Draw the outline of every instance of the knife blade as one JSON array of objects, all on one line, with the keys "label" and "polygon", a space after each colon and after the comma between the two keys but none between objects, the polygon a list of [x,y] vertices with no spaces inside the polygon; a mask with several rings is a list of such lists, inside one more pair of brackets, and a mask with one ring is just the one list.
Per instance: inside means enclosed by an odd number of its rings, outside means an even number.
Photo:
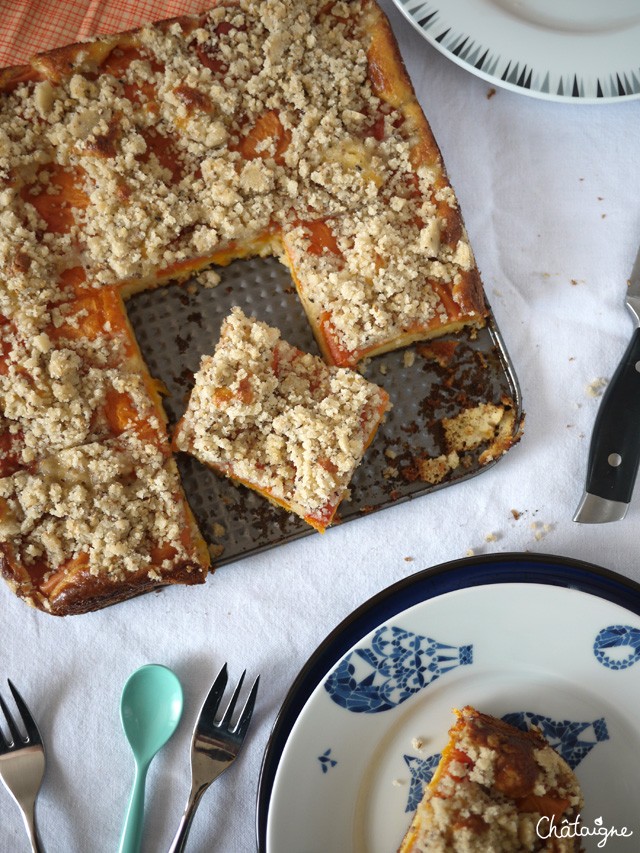
[{"label": "knife blade", "polygon": [[577,523],[604,523],[623,519],[630,504],[640,461],[640,254],[639,250],[628,284],[625,303],[634,318],[635,328],[630,342],[602,398],[593,428],[588,459],[585,492],[573,519]]}]

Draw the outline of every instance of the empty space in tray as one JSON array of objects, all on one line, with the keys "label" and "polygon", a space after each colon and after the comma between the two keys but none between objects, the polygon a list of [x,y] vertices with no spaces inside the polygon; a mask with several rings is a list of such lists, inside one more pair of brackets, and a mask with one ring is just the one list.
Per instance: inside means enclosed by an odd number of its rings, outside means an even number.
[{"label": "empty space in tray", "polygon": [[[371,359],[361,372],[388,391],[393,405],[351,482],[351,498],[341,503],[336,524],[470,477],[488,466],[479,462],[483,446],[465,453],[456,469],[447,470],[438,482],[425,480],[425,461],[447,455],[441,420],[483,403],[499,404],[507,397],[515,413],[514,434],[519,430],[522,416],[517,381],[491,315],[485,329],[467,330],[449,339],[451,344],[438,344],[440,357],[434,360],[431,341]],[[164,400],[170,430],[183,413],[203,354],[213,354],[222,322],[236,304],[246,313],[279,329],[283,339],[304,351],[320,354],[288,270],[274,258],[235,261],[226,268],[216,268],[222,280],[214,289],[200,285],[197,280],[141,293],[126,302],[130,320],[151,374],[165,384],[169,394]],[[186,494],[205,540],[213,545],[213,565],[221,565],[248,554],[312,533],[310,526],[246,488],[217,475],[189,456],[181,453],[176,455]]]}]

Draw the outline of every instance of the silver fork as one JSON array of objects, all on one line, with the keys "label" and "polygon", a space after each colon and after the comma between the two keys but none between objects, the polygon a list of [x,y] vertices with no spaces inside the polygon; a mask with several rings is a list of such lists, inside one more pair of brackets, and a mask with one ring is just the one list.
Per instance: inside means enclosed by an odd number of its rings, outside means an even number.
[{"label": "silver fork", "polygon": [[218,674],[204,702],[194,729],[191,744],[191,791],[177,832],[170,848],[170,853],[181,853],[185,849],[187,837],[197,808],[203,794],[210,785],[236,758],[244,741],[252,715],[259,683],[259,676],[255,679],[249,695],[234,726],[231,723],[236,703],[247,671],[243,673],[220,721],[216,723],[215,718],[220,706],[228,678],[226,662]]},{"label": "silver fork", "polygon": [[0,778],[20,809],[33,853],[42,853],[42,848],[38,838],[35,820],[35,802],[45,770],[45,755],[43,743],[36,724],[26,704],[13,684],[8,680],[9,687],[22,720],[26,736],[21,732],[1,695],[0,704],[9,734],[9,739],[0,731]]}]

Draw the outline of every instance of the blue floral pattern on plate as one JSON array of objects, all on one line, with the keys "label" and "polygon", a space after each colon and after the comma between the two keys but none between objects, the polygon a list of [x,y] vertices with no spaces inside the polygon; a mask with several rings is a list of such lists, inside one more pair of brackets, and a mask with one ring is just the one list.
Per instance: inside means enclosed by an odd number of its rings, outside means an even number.
[{"label": "blue floral pattern on plate", "polygon": [[597,743],[608,740],[609,736],[606,723],[604,718],[600,718],[592,722],[576,722],[568,720],[556,721],[548,717],[531,712],[517,712],[504,715],[502,719],[506,722],[521,730],[526,731],[533,726],[538,727],[551,746],[560,754],[571,768],[575,769]]},{"label": "blue floral pattern on plate", "polygon": [[318,757],[323,773],[327,773],[329,769],[333,768],[337,765],[337,761],[331,757],[332,748],[328,748],[322,755]]},{"label": "blue floral pattern on plate", "polygon": [[[568,720],[556,721],[548,717],[532,712],[522,711],[507,714],[502,717],[504,721],[524,731],[537,726],[553,748],[564,758],[573,770],[578,765],[598,742],[609,739],[605,718],[600,718],[592,722],[577,722]],[[431,779],[441,757],[440,752],[424,758],[410,755],[403,756],[411,775],[409,792],[405,812],[414,812],[423,796],[424,787]]]},{"label": "blue floral pattern on plate", "polygon": [[327,678],[324,686],[332,700],[349,711],[361,713],[377,713],[394,708],[444,674],[461,665],[470,665],[473,661],[472,645],[453,646],[441,643],[431,638],[408,631],[396,626],[382,626],[375,633],[369,646],[356,649],[344,658]]},{"label": "blue floral pattern on plate", "polygon": [[640,658],[640,630],[631,626],[619,625],[613,625],[602,629],[598,634],[594,643],[594,653],[598,661],[604,666],[613,670],[622,670],[634,665]]}]

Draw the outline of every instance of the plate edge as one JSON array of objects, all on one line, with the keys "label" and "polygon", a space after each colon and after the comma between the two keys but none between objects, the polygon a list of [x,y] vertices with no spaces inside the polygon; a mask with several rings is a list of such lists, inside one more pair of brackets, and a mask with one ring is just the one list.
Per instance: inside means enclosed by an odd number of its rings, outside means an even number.
[{"label": "plate edge", "polygon": [[[592,563],[564,556],[538,553],[507,552],[502,554],[481,555],[449,561],[415,573],[387,587],[364,602],[337,625],[314,650],[293,681],[277,714],[268,739],[260,769],[256,807],[256,843],[258,853],[266,853],[266,835],[270,798],[279,761],[291,730],[307,700],[323,676],[357,640],[344,638],[345,632],[357,630],[361,638],[387,617],[407,607],[452,591],[498,583],[534,583],[578,590],[602,598],[640,615],[640,584],[614,571]],[[404,602],[398,607],[393,606],[394,599],[413,589],[419,597],[421,585],[440,581],[446,588],[438,588],[408,604]],[[470,583],[467,575],[471,567],[476,567]],[[634,602],[622,598],[622,592],[635,598]]]}]

